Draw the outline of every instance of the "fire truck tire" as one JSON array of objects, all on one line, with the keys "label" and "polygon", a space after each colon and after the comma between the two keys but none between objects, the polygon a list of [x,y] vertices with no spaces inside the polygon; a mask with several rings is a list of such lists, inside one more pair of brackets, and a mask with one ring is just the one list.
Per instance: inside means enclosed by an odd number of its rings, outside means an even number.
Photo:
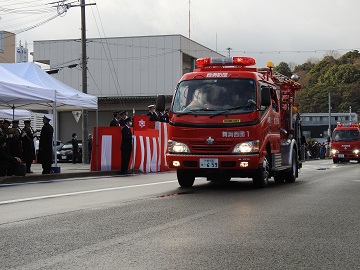
[{"label": "fire truck tire", "polygon": [[177,176],[178,182],[181,187],[192,187],[194,183],[195,179],[195,176],[189,172],[181,170],[177,170]]},{"label": "fire truck tire", "polygon": [[291,169],[290,169],[286,172],[285,173],[285,182],[288,183],[294,183],[298,174],[298,167],[297,160],[297,156],[294,150],[293,151],[292,156],[292,160]]},{"label": "fire truck tire", "polygon": [[333,163],[335,164],[339,163],[339,160],[335,158],[333,158]]},{"label": "fire truck tire", "polygon": [[266,158],[264,158],[264,162],[263,163],[258,169],[255,173],[253,177],[253,184],[258,188],[263,188],[267,187],[268,183],[269,175],[269,166],[268,162]]}]

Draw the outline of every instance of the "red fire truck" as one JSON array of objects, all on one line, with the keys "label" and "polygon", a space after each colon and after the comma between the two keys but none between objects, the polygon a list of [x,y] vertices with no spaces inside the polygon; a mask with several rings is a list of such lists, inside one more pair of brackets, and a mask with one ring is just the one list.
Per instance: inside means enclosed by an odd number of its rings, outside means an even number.
[{"label": "red fire truck", "polygon": [[344,162],[351,160],[357,160],[360,164],[360,128],[358,124],[352,124],[346,125],[342,124],[338,124],[334,130],[332,136],[331,156],[333,160],[333,163]]},{"label": "red fire truck", "polygon": [[[304,159],[304,141],[301,134],[301,126],[299,116],[294,105],[295,92],[300,89],[300,84],[274,71],[274,64],[270,61],[267,68],[259,69],[255,68],[255,59],[247,57],[228,57],[226,58],[204,58],[196,60],[196,69],[192,72],[183,75],[175,90],[169,114],[168,140],[168,149],[166,157],[169,167],[177,170],[177,176],[180,187],[191,187],[196,177],[205,177],[210,181],[228,181],[232,178],[252,178],[254,184],[258,187],[263,187],[267,186],[269,178],[273,176],[276,183],[294,182]],[[156,102],[157,110],[162,111],[165,106],[165,96],[159,95]]]}]

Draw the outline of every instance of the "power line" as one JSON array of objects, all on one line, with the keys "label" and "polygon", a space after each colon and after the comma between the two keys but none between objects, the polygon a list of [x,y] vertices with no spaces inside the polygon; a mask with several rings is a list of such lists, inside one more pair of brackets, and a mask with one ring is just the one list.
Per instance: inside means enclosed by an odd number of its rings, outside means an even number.
[{"label": "power line", "polygon": [[[105,37],[105,42],[107,50],[105,49],[104,44],[105,43],[101,42],[107,61],[112,79],[114,83],[116,91],[119,96],[122,95],[122,92],[117,73],[115,73],[115,68],[113,60],[113,58],[111,57],[111,53],[108,42],[107,43],[107,38]],[[105,32],[99,12],[97,6],[96,7],[100,22],[104,36],[105,36]],[[101,34],[97,23],[96,20],[95,21],[100,38],[101,36]],[[95,19],[95,15],[93,11],[93,15]],[[110,63],[111,61],[112,67],[111,69]],[[110,57],[108,57],[108,53],[110,56]],[[101,40],[103,40],[102,37]],[[110,58],[110,62],[109,60]],[[119,92],[120,90],[120,94]]]}]

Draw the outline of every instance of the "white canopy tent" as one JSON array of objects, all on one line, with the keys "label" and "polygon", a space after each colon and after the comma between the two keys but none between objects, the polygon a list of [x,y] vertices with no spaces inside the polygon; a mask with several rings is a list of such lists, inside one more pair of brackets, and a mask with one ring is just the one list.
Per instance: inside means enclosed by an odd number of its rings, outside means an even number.
[{"label": "white canopy tent", "polygon": [[[88,109],[97,110],[98,106],[98,97],[87,94],[81,92],[68,86],[49,75],[34,63],[28,62],[29,63],[0,64],[0,108],[12,109],[17,108],[33,110],[43,110],[52,111],[54,116],[53,123],[54,129],[56,130],[56,111],[67,111],[83,109]],[[58,163],[55,157],[55,165]],[[54,141],[56,141],[56,131]]]},{"label": "white canopy tent", "polygon": [[83,93],[66,85],[45,72],[34,63],[29,62],[27,63],[5,64],[0,64],[0,107],[6,108],[19,107],[32,110],[51,110],[55,102],[57,111],[66,111],[82,109],[91,109],[95,110],[98,108],[97,103],[98,97]]},{"label": "white canopy tent", "polygon": [[31,112],[27,110],[17,109],[2,109],[4,110],[0,110],[0,119],[15,120],[22,120],[31,119]]}]

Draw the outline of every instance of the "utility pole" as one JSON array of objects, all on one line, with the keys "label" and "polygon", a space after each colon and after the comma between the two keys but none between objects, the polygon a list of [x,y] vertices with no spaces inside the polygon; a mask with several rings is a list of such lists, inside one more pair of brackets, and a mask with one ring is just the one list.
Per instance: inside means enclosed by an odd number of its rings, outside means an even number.
[{"label": "utility pole", "polygon": [[[87,94],[87,65],[86,42],[86,29],[85,6],[85,0],[81,0],[80,4],[81,6],[81,29],[82,63],[82,92],[86,94]],[[82,115],[83,115],[82,122],[82,131],[83,135],[82,146],[82,157],[83,163],[87,164],[89,163],[88,158],[88,150],[89,152],[88,145],[88,112],[87,110],[83,110]]]},{"label": "utility pole", "polygon": [[328,96],[328,101],[329,105],[328,106],[329,114],[329,118],[328,131],[328,135],[331,139],[331,94],[329,91]]},{"label": "utility pole", "polygon": [[[87,94],[87,66],[86,43],[86,26],[85,7],[89,5],[96,5],[95,3],[87,4],[85,4],[85,0],[81,0],[79,5],[72,5],[69,7],[75,7],[80,6],[81,8],[81,38],[82,58],[81,56],[82,63],[81,61],[82,67],[82,92],[86,94]],[[88,155],[88,111],[83,109],[82,114],[82,138],[83,136],[82,145],[82,157],[83,163],[89,164]]]},{"label": "utility pole", "polygon": [[189,1],[189,11],[188,18],[189,30],[188,28],[189,36],[189,40],[190,38],[190,17],[191,19],[190,14],[190,0]]},{"label": "utility pole", "polygon": [[[71,4],[61,5],[61,13],[66,12],[68,8],[75,7],[81,7],[81,47],[82,55],[81,59],[82,73],[82,92],[87,94],[87,66],[86,43],[86,24],[85,7],[91,5],[96,5],[96,3],[85,4],[85,0],[80,0],[80,5],[75,5]],[[83,136],[82,145],[82,157],[83,163],[89,164],[88,155],[88,117],[88,110],[82,110],[82,138]]]},{"label": "utility pole", "polygon": [[351,112],[352,114],[351,107],[350,105],[349,108],[349,120],[351,125],[352,121],[352,117]]}]

